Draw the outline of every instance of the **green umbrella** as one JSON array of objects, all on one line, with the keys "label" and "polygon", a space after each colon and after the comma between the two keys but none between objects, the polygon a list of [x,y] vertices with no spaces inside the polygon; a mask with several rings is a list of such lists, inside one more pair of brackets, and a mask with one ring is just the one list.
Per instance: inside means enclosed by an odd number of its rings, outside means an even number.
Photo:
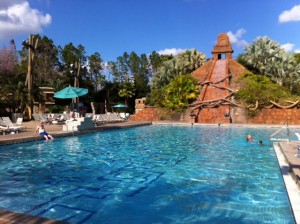
[{"label": "green umbrella", "polygon": [[88,93],[88,89],[82,88],[73,87],[69,86],[55,93],[54,96],[55,98],[66,99],[70,99],[82,96],[87,94]]},{"label": "green umbrella", "polygon": [[118,104],[112,107],[116,108],[127,108],[127,106],[123,104]]}]

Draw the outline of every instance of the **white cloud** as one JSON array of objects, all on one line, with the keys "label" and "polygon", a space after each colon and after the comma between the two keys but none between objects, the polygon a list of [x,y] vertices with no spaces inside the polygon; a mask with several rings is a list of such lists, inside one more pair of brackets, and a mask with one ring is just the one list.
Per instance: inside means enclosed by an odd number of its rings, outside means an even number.
[{"label": "white cloud", "polygon": [[246,30],[242,28],[238,30],[234,33],[231,31],[227,32],[227,34],[231,43],[231,44],[235,44],[237,46],[241,48],[245,48],[248,44],[246,40],[241,39],[242,37],[246,32]]},{"label": "white cloud", "polygon": [[166,49],[157,51],[158,54],[163,55],[170,55],[172,54],[174,56],[180,54],[182,52],[188,50],[186,49],[182,49],[178,48],[180,49],[174,48],[170,48],[172,49]]},{"label": "white cloud", "polygon": [[290,10],[283,11],[279,16],[279,22],[282,23],[296,21],[300,21],[300,5],[297,5],[295,6]]},{"label": "white cloud", "polygon": [[[0,40],[5,39],[12,38],[18,35],[22,35],[32,33],[37,33],[42,31],[42,27],[51,24],[51,16],[48,14],[44,14],[39,11],[35,9],[30,8],[29,3],[26,1],[14,0],[10,1],[6,0],[1,0],[0,9]],[[12,2],[16,4],[10,5],[7,4],[12,3]],[[2,7],[7,6],[6,10]]]},{"label": "white cloud", "polygon": [[24,2],[24,0],[1,0],[0,3],[0,9],[3,9],[9,7],[9,6]]},{"label": "white cloud", "polygon": [[291,52],[295,47],[295,45],[290,43],[287,43],[280,46],[287,52]]},{"label": "white cloud", "polygon": [[295,49],[294,53],[300,53],[300,49]]}]

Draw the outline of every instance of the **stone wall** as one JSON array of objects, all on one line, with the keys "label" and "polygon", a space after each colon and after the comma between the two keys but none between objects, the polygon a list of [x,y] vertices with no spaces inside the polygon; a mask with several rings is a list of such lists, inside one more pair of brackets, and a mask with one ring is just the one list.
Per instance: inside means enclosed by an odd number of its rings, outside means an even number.
[{"label": "stone wall", "polygon": [[263,109],[256,117],[247,119],[247,123],[256,124],[285,124],[287,120],[289,125],[300,125],[300,109]]},{"label": "stone wall", "polygon": [[160,119],[159,112],[157,108],[153,107],[145,107],[137,113],[130,117],[130,120],[133,121],[159,121]]},{"label": "stone wall", "polygon": [[[198,120],[195,121],[198,123],[208,123],[225,124],[231,122],[235,124],[241,123],[258,124],[286,124],[287,120],[289,125],[300,125],[300,109],[263,109],[256,117],[252,118],[247,117],[244,110],[240,108],[237,110],[231,110],[231,117],[227,116],[228,106],[223,106],[218,108],[203,108],[199,114]],[[130,119],[133,121],[159,121],[160,117],[159,110],[154,107],[146,107],[137,114],[133,115]],[[184,122],[187,122],[187,119],[184,119]]]},{"label": "stone wall", "polygon": [[224,105],[216,108],[205,108],[201,109],[199,113],[198,118],[196,121],[198,123],[215,123],[219,124],[230,123],[229,108],[228,104],[227,106]]},{"label": "stone wall", "polygon": [[137,99],[135,101],[135,112],[136,114],[143,110],[145,106],[145,103],[146,99],[144,96],[143,98]]}]

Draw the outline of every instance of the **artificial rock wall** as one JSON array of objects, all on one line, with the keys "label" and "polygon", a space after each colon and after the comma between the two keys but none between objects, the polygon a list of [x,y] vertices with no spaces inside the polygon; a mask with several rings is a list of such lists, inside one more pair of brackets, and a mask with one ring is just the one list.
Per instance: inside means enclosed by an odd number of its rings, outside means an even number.
[{"label": "artificial rock wall", "polygon": [[247,119],[247,123],[256,124],[286,124],[287,121],[289,125],[300,125],[300,109],[263,109],[256,117]]},{"label": "artificial rock wall", "polygon": [[[237,124],[241,123],[256,124],[282,124],[280,125],[286,124],[287,121],[289,125],[300,125],[300,109],[262,109],[258,115],[252,118],[246,117],[244,109],[236,108],[235,113],[231,113],[231,117],[227,117],[226,114],[227,108],[218,107],[218,109],[214,108],[204,108],[201,114],[195,122],[198,123],[205,123],[226,124],[230,123]],[[154,107],[146,107],[137,114],[133,115],[131,118],[132,121],[159,121],[160,117],[158,109]],[[180,121],[179,119],[171,121]]]}]

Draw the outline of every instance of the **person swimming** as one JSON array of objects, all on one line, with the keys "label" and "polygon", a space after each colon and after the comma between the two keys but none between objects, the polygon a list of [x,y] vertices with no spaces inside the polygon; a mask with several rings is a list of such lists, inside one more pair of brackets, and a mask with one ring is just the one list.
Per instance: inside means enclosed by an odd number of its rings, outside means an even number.
[{"label": "person swimming", "polygon": [[253,137],[251,135],[247,135],[247,136],[246,140],[249,141],[254,141]]}]

